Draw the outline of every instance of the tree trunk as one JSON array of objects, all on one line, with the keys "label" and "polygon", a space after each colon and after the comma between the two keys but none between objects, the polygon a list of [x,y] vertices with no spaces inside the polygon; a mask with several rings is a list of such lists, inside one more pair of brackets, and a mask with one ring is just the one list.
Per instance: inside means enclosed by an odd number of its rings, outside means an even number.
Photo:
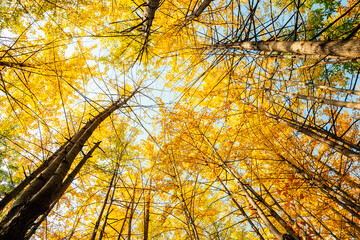
[{"label": "tree trunk", "polygon": [[300,123],[295,121],[291,121],[287,119],[284,119],[279,116],[272,114],[268,112],[264,111],[264,113],[267,117],[271,118],[300,132],[322,143],[344,155],[351,159],[355,161],[359,161],[360,159],[360,154],[342,145],[341,145],[335,141],[329,139],[315,132],[310,129],[304,127],[304,125]]},{"label": "tree trunk", "polygon": [[6,216],[2,220],[0,224],[0,239],[23,239],[27,231],[38,217],[46,212],[58,197],[59,191],[62,194],[64,190],[64,184],[67,185],[71,179],[76,176],[69,175],[67,179],[63,182],[68,173],[73,162],[76,157],[80,152],[86,142],[98,126],[117,109],[124,105],[137,91],[136,89],[132,94],[123,100],[119,99],[106,109],[100,113],[85,125],[72,139],[77,141],[75,142],[70,142],[53,161],[41,175],[23,192],[15,202]]},{"label": "tree trunk", "polygon": [[24,190],[24,188],[28,186],[32,180],[33,180],[42,172],[46,169],[63,149],[66,145],[67,144],[64,144],[52,155],[47,159],[37,168],[19,184],[10,192],[5,195],[4,198],[1,199],[0,204],[0,211],[2,211],[5,206],[17,196],[20,192]]},{"label": "tree trunk", "polygon": [[101,142],[97,142],[91,149],[83,158],[78,164],[73,171],[69,174],[67,178],[63,183],[61,188],[57,191],[55,199],[49,208],[36,222],[30,229],[27,233],[25,237],[25,239],[30,239],[42,222],[46,219],[48,215],[61,197],[72,182],[77,174],[78,174],[82,167],[91,156],[94,151],[99,147],[100,143]]},{"label": "tree trunk", "polygon": [[305,55],[319,55],[325,57],[329,55],[333,56],[342,57],[350,59],[360,58],[360,39],[355,39],[353,40],[322,41],[263,41],[253,42],[249,41],[241,42],[235,42],[220,44],[215,44],[209,47],[215,49],[232,49],[247,50],[275,52],[291,53],[295,53]]},{"label": "tree trunk", "polygon": [[225,191],[232,201],[234,203],[241,213],[246,219],[249,223],[254,231],[256,233],[260,240],[265,240],[261,233],[260,233],[258,229],[251,219],[247,214],[245,211],[236,200],[233,195],[223,182],[219,176],[217,174],[217,179],[221,184],[225,190]]},{"label": "tree trunk", "polygon": [[200,4],[191,14],[186,17],[184,23],[181,25],[179,30],[185,26],[190,22],[201,15],[201,14],[210,4],[213,0],[203,0]]},{"label": "tree trunk", "polygon": [[[224,170],[234,177],[237,181],[242,192],[245,196],[246,199],[252,207],[257,213],[262,221],[273,235],[279,240],[300,240],[300,237],[296,235],[295,231],[281,218],[282,217],[275,212],[266,202],[260,195],[255,192],[251,186],[244,184],[222,158],[214,146],[203,133],[199,130],[200,134],[204,137],[205,142],[212,148],[217,158],[222,162],[222,166]],[[259,205],[258,203],[262,203],[269,212],[272,217],[286,230],[288,234],[282,234],[270,220],[267,216],[264,211]],[[250,191],[254,196],[254,197],[248,192]]]},{"label": "tree trunk", "polygon": [[149,189],[147,194],[145,198],[144,205],[144,240],[148,240],[149,238],[149,232],[150,218],[150,214],[151,196],[151,179],[150,181],[150,189]]},{"label": "tree trunk", "polygon": [[341,191],[342,193],[335,192],[332,188],[327,185],[327,183],[320,179],[316,176],[310,172],[303,168],[302,169],[298,167],[282,156],[282,155],[278,154],[279,157],[283,160],[287,162],[291,166],[298,171],[303,173],[306,177],[307,181],[310,181],[315,184],[318,188],[319,189],[331,199],[335,202],[337,203],[349,212],[354,217],[355,217],[360,220],[360,215],[357,213],[360,212],[360,207],[354,198],[348,194],[344,191]]},{"label": "tree trunk", "polygon": [[313,102],[326,104],[338,107],[344,107],[354,109],[359,109],[360,111],[360,103],[350,102],[334,100],[328,99],[321,97],[310,96],[299,94],[284,92],[279,91],[275,90],[265,89],[265,91],[269,91],[272,93],[284,96],[291,97],[299,99],[313,101]]},{"label": "tree trunk", "polygon": [[114,197],[116,190],[116,185],[117,179],[114,184],[112,194],[110,198],[110,201],[108,205],[109,205],[106,213],[102,227],[100,231],[99,237],[98,240],[102,240],[102,239],[104,235],[106,226],[108,225],[109,215],[111,213],[112,207],[114,201]]},{"label": "tree trunk", "polygon": [[98,218],[93,229],[93,231],[90,240],[95,240],[96,235],[98,230],[98,228],[100,224],[102,216],[106,207],[111,190],[113,186],[113,183],[117,173],[117,170],[115,170],[113,174],[110,182],[108,188],[102,207],[98,216]]},{"label": "tree trunk", "polygon": [[148,43],[148,40],[150,33],[151,28],[153,20],[155,16],[155,12],[159,6],[160,0],[147,0],[146,2],[146,6],[144,12],[143,21],[143,25],[142,29],[143,31],[144,45],[145,47]]},{"label": "tree trunk", "polygon": [[133,217],[135,213],[135,207],[136,192],[137,178],[133,187],[133,194],[131,198],[130,211],[130,213],[128,223],[128,227],[127,236],[128,234],[127,240],[131,240],[132,230],[132,223]]}]

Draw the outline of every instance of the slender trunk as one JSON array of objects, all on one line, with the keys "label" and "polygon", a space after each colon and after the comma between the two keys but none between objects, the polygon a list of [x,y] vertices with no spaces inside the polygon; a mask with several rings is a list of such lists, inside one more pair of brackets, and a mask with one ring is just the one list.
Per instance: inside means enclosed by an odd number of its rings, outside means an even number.
[{"label": "slender trunk", "polygon": [[110,182],[108,188],[106,195],[104,199],[102,207],[98,216],[98,218],[93,229],[93,231],[90,240],[94,240],[96,236],[98,228],[100,224],[101,219],[104,211],[106,207],[107,202],[111,191],[112,186],[113,188],[113,183],[116,175],[117,173],[117,171],[114,171]]},{"label": "slender trunk", "polygon": [[60,198],[62,196],[73,181],[75,178],[75,177],[80,171],[84,165],[91,156],[94,151],[98,148],[101,142],[97,142],[91,149],[83,158],[74,169],[71,173],[67,175],[67,178],[66,178],[57,192],[55,196],[56,198]]},{"label": "slender trunk", "polygon": [[128,223],[128,233],[127,231],[128,238],[126,239],[131,240],[132,228],[132,221],[135,210],[134,206],[135,204],[135,196],[136,192],[135,189],[136,183],[134,186],[132,200],[131,198],[130,213]]},{"label": "slender trunk", "polygon": [[124,220],[120,229],[119,232],[117,239],[117,240],[124,239],[125,239],[122,235],[122,233],[125,227],[125,225],[129,211],[131,204],[130,202],[129,205],[126,206],[126,210]]},{"label": "slender trunk", "polygon": [[310,84],[304,83],[300,83],[300,85],[305,85],[305,86],[317,88],[327,90],[334,92],[340,92],[348,94],[352,94],[355,95],[360,96],[360,91],[337,88],[329,86],[321,85]]},{"label": "slender trunk", "polygon": [[151,182],[150,184],[150,188],[146,197],[144,204],[144,238],[142,239],[147,240],[149,239],[149,232],[150,214],[150,210],[151,192]]},{"label": "slender trunk", "polygon": [[[307,126],[307,129],[308,128],[311,130],[320,134],[322,134],[328,138],[332,138],[332,139],[341,143],[342,143],[343,146],[347,146],[346,145],[350,148],[355,149],[358,151],[360,151],[360,146],[357,145],[330,132],[321,128],[314,126]],[[293,122],[295,122],[299,124],[301,124],[301,123],[293,120]],[[307,125],[302,124],[304,126],[305,126]]]},{"label": "slender trunk", "polygon": [[128,226],[128,233],[127,231],[128,236],[128,240],[131,240],[132,230],[132,222],[135,212],[135,211],[137,204],[135,207],[136,196],[136,192],[137,188],[136,187],[138,183],[138,177],[137,175],[134,183],[133,188],[133,190],[132,188],[133,193],[131,197],[130,211],[129,215]]},{"label": "slender trunk", "polygon": [[[242,191],[245,195],[246,199],[252,207],[254,209],[255,209],[261,219],[275,237],[280,240],[288,239],[295,240],[299,240],[299,238],[291,227],[289,227],[286,223],[267,203],[249,186],[245,186],[243,183],[229,167],[228,167],[226,163],[219,154],[217,150],[214,146],[204,134],[199,130],[200,134],[204,137],[204,139],[213,150],[216,156],[222,163],[223,169],[233,176],[237,181]],[[249,194],[248,189],[253,194],[254,194],[256,199],[264,205],[269,211],[272,217],[274,217],[286,230],[290,234],[282,234],[269,219],[253,197]]]},{"label": "slender trunk", "polygon": [[312,101],[318,103],[322,103],[338,107],[344,107],[354,109],[359,109],[360,111],[360,103],[348,102],[344,101],[340,101],[328,99],[321,97],[308,96],[306,95],[291,93],[283,92],[275,90],[265,89],[265,91],[269,91],[272,93],[295,98]]},{"label": "slender trunk", "polygon": [[345,216],[335,209],[336,208],[331,207],[331,210],[337,215],[344,219],[346,223],[350,225],[354,229],[358,232],[360,233],[360,228],[356,223],[355,225],[354,221]]},{"label": "slender trunk", "polygon": [[284,213],[292,224],[294,223],[294,221],[290,215],[283,209],[279,203],[273,196],[271,193],[264,184],[261,184],[262,186],[265,190],[267,194],[272,200],[274,203],[279,209],[281,211]]},{"label": "slender trunk", "polygon": [[338,93],[343,93],[355,95],[360,96],[360,91],[354,90],[345,89],[339,88],[323,85],[308,83],[303,82],[299,81],[285,80],[277,79],[271,78],[273,79],[269,79],[270,81],[275,80],[281,82],[289,83],[294,84],[293,86],[299,85],[301,86],[305,86],[309,88],[316,88],[324,90],[327,90],[331,92]]},{"label": "slender trunk", "polygon": [[[255,197],[258,201],[258,202],[262,203],[269,212],[272,217],[277,220],[277,221],[286,231],[294,240],[297,239],[297,240],[301,239],[297,236],[294,230],[290,227],[289,226],[286,221],[284,221],[280,215],[261,197],[251,186],[247,185],[246,186]],[[238,182],[240,182],[240,179],[236,178],[238,179]]]},{"label": "slender trunk", "polygon": [[295,53],[305,55],[319,55],[323,57],[330,55],[332,56],[343,57],[350,59],[360,58],[360,39],[356,39],[352,40],[320,41],[263,41],[253,42],[249,41],[241,42],[235,42],[220,44],[214,44],[208,48],[215,49],[232,49],[247,50],[276,52],[291,53]]},{"label": "slender trunk", "polygon": [[[124,150],[125,152],[127,145],[130,143],[128,142],[127,142],[121,152],[115,167],[114,173],[110,183],[109,190],[110,191],[111,186],[113,189],[110,199],[110,201],[105,217],[102,228],[101,229],[98,240],[101,240],[103,237],[107,223],[108,218],[111,211],[112,205],[114,201],[114,198],[116,190],[119,177],[118,175],[120,166],[120,162],[123,158]],[[106,198],[108,198],[108,191]],[[127,211],[126,214],[127,216]],[[125,218],[126,220],[126,215]]]},{"label": "slender trunk", "polygon": [[[107,223],[111,210],[113,203],[119,177],[118,175],[120,166],[120,162],[123,158],[123,155],[126,148],[129,143],[130,142],[127,142],[121,152],[117,162],[115,168],[112,180],[111,181],[109,189],[109,191],[112,186],[113,190],[110,199],[110,201],[105,217],[102,228],[101,229],[98,240],[101,240],[103,237]],[[126,220],[126,215],[125,218]]]},{"label": "slender trunk", "polygon": [[342,173],[325,162],[319,161],[321,160],[316,159],[315,161],[320,164],[334,173],[341,179],[338,180],[342,180],[346,182],[352,186],[352,187],[356,187],[356,188],[360,189],[360,184],[356,182],[352,179],[349,177],[345,177],[346,172],[344,173]]},{"label": "slender trunk", "polygon": [[279,116],[272,114],[268,112],[264,111],[264,114],[268,117],[273,119],[298,131],[322,143],[344,155],[356,161],[360,161],[360,154],[354,151],[343,146],[338,143],[323,136],[315,132],[310,129],[304,127],[304,125],[295,121],[291,121],[286,119],[284,119]]},{"label": "slender trunk", "polygon": [[[351,62],[359,62],[360,60],[360,58],[356,58],[358,59],[348,59],[333,61],[327,61],[321,62],[319,61],[324,59],[321,59],[315,63],[292,68],[288,68],[280,70],[278,71],[281,72],[290,71],[302,69],[308,68],[312,68],[316,66],[330,64],[344,63]],[[311,56],[309,55],[304,55],[307,56]],[[337,58],[335,59],[339,59],[341,58]]]},{"label": "slender trunk", "polygon": [[339,240],[339,239],[325,224],[321,221],[317,215],[314,215],[311,209],[310,210],[305,207],[307,206],[304,206],[301,202],[297,201],[298,204],[313,218],[327,231],[335,238],[333,239]]},{"label": "slender trunk", "polygon": [[196,240],[198,240],[200,239],[195,221],[194,217],[190,210],[183,192],[183,186],[180,176],[179,178],[180,174],[178,172],[177,166],[173,164],[172,168],[173,168],[174,175],[173,178],[175,182],[176,182],[180,192],[180,197],[179,197],[182,204],[182,208],[185,216],[187,228],[188,228],[190,239],[194,239],[192,237],[192,234]]},{"label": "slender trunk", "polygon": [[102,239],[104,235],[105,229],[107,224],[108,218],[109,220],[109,215],[111,212],[112,205],[114,200],[114,197],[116,189],[116,181],[114,187],[113,185],[113,190],[112,194],[110,198],[110,202],[107,210],[103,224],[101,229],[100,232],[98,240],[102,240]]},{"label": "slender trunk", "polygon": [[224,188],[226,192],[232,201],[237,207],[240,211],[241,213],[246,219],[250,224],[252,228],[258,236],[260,240],[265,240],[261,233],[260,233],[258,229],[252,221],[250,217],[248,216],[244,210],[236,200],[233,196],[231,192],[230,191],[219,177],[217,174],[217,179],[219,180],[221,184]]},{"label": "slender trunk", "polygon": [[305,176],[307,180],[312,182],[325,194],[332,200],[341,206],[345,209],[351,214],[355,217],[360,220],[360,215],[357,213],[360,212],[360,207],[354,199],[348,194],[343,190],[342,189],[342,194],[336,192],[330,187],[324,183],[324,181],[305,169],[304,168],[300,168],[295,165],[281,155],[278,155],[281,159],[285,161],[297,171],[303,173]]},{"label": "slender trunk", "polygon": [[22,63],[12,62],[10,62],[0,61],[0,66],[2,66],[14,68],[20,69],[26,67],[35,68],[35,66]]},{"label": "slender trunk", "polygon": [[281,234],[267,217],[264,212],[258,205],[250,195],[245,187],[242,183],[243,182],[238,181],[239,185],[247,200],[250,204],[256,211],[261,219],[275,237],[280,240],[283,240],[283,234]]}]

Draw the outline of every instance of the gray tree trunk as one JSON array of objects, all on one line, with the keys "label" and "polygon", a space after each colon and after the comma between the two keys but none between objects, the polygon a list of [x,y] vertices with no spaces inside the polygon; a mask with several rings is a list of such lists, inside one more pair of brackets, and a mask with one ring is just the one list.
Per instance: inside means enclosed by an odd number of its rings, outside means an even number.
[{"label": "gray tree trunk", "polygon": [[210,4],[213,0],[203,0],[197,8],[189,15],[185,18],[185,20],[181,26],[180,29],[190,22],[196,18],[198,18],[202,13]]},{"label": "gray tree trunk", "polygon": [[313,101],[313,102],[326,104],[338,107],[344,107],[354,109],[359,109],[360,111],[360,103],[350,102],[342,101],[327,99],[322,97],[308,96],[300,94],[291,93],[287,92],[283,92],[275,90],[265,89],[265,91],[269,91],[272,93],[284,96],[286,96],[300,99],[305,100]]},{"label": "gray tree trunk", "polygon": [[347,59],[351,59],[360,58],[360,39],[355,39],[351,40],[321,41],[256,41],[235,42],[220,44],[215,44],[209,47],[215,49],[232,49],[247,50],[275,52],[290,53],[295,53],[303,55],[317,55],[320,57],[333,56],[342,57]]}]

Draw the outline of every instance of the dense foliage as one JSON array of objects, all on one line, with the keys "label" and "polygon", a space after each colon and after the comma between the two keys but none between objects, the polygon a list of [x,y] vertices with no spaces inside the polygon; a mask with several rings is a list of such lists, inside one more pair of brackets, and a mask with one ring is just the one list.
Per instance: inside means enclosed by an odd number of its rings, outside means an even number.
[{"label": "dense foliage", "polygon": [[360,239],[360,169],[359,104],[360,1],[316,0],[299,1],[243,0],[160,1],[156,0],[108,1],[70,0],[0,1],[0,180],[1,207],[0,239],[276,239]]}]

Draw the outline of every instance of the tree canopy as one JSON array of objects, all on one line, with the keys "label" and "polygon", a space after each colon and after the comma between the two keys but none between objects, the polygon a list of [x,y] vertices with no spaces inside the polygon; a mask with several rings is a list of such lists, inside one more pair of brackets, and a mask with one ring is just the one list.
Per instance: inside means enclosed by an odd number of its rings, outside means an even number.
[{"label": "tree canopy", "polygon": [[194,1],[126,0],[122,1],[56,0],[0,1],[0,205],[0,239],[212,239],[268,239],[291,240],[332,239],[360,239],[360,139],[359,135],[360,105],[359,73],[360,47],[360,2],[356,0],[285,0],[198,0]]}]

